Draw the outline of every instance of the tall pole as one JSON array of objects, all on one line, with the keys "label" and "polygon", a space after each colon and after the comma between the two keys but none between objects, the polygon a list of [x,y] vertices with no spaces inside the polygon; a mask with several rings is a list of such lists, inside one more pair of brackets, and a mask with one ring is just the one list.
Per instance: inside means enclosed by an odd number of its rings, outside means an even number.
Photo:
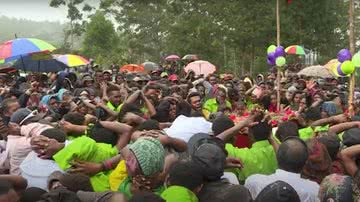
[{"label": "tall pole", "polygon": [[[355,49],[354,30],[354,2],[353,0],[349,0],[349,43],[350,51],[352,55],[355,53]],[[355,72],[351,74],[349,85],[349,96],[348,100],[349,108],[348,107],[350,115],[354,115],[353,100],[354,96],[355,80]]]},{"label": "tall pole", "polygon": [[[280,46],[280,15],[279,10],[280,4],[279,0],[276,0],[276,15],[277,33],[277,46]],[[281,89],[280,82],[280,78],[281,72],[280,67],[277,67],[277,99],[277,110],[280,111],[280,99],[281,101],[280,94]]]}]

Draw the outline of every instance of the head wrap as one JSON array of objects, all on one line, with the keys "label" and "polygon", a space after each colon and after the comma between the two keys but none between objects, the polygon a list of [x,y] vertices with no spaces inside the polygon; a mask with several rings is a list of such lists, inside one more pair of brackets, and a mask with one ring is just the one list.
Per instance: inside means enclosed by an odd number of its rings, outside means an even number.
[{"label": "head wrap", "polygon": [[162,145],[159,140],[152,138],[140,138],[128,148],[134,153],[137,160],[144,175],[146,176],[150,176],[163,170],[165,155],[165,151]]}]

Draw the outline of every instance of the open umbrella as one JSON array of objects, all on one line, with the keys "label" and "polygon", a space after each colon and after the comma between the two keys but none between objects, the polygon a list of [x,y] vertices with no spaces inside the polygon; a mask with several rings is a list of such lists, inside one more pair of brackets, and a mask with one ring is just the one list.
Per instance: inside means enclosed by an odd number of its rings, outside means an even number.
[{"label": "open umbrella", "polygon": [[151,71],[155,70],[159,68],[159,65],[153,62],[144,62],[142,65],[146,71]]},{"label": "open umbrella", "polygon": [[17,60],[12,66],[13,67],[19,70],[34,72],[58,72],[66,69],[68,67],[63,63],[54,59],[52,55],[43,53],[32,53]]},{"label": "open umbrella", "polygon": [[216,71],[216,67],[208,61],[198,60],[199,61],[192,62],[187,65],[184,70],[186,71],[184,72],[189,72],[191,69],[196,75],[200,75],[203,74],[204,76],[208,76],[207,75],[215,72]]},{"label": "open umbrella", "polygon": [[168,56],[164,59],[167,61],[175,61],[180,60],[180,57],[176,55],[172,55]]},{"label": "open umbrella", "polygon": [[307,76],[311,77],[328,78],[334,78],[335,76],[330,70],[325,67],[320,65],[315,65],[317,66],[310,66],[303,69],[299,72],[296,74],[299,75]]},{"label": "open umbrella", "polygon": [[193,61],[199,60],[199,57],[197,55],[191,54],[187,54],[189,55],[185,55],[182,59],[184,60]]},{"label": "open umbrella", "polygon": [[50,52],[56,49],[55,47],[48,43],[44,41],[38,39],[32,38],[19,38],[17,39],[11,40],[4,43],[0,45],[0,60],[4,60],[4,62],[7,62],[15,60],[27,55],[31,53],[46,52]]},{"label": "open umbrella", "polygon": [[88,60],[83,57],[78,55],[67,54],[65,55],[53,55],[55,56],[54,58],[59,61],[65,64],[70,67],[75,67],[89,64],[89,60]]},{"label": "open umbrella", "polygon": [[120,69],[121,72],[127,71],[130,72],[143,72],[145,71],[143,66],[135,64],[129,64],[122,66]]},{"label": "open umbrella", "polygon": [[285,51],[287,54],[300,55],[305,55],[305,53],[304,48],[298,45],[294,45],[287,47],[285,50]]}]

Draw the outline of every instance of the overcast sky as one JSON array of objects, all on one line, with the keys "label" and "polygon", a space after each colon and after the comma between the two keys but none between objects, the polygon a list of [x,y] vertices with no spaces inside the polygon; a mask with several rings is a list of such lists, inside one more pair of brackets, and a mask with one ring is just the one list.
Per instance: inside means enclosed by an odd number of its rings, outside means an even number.
[{"label": "overcast sky", "polygon": [[[67,12],[66,7],[54,8],[50,7],[49,4],[50,0],[0,0],[0,15],[4,15],[9,17],[22,18],[29,19],[37,21],[46,21],[44,20],[52,21],[56,21],[65,22],[66,20]],[[99,0],[84,0],[91,5],[96,5]]]}]

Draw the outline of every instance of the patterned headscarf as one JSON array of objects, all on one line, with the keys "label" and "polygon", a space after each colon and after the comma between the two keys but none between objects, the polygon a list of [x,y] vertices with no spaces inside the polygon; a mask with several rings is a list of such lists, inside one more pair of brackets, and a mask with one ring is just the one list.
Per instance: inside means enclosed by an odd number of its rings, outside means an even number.
[{"label": "patterned headscarf", "polygon": [[145,137],[139,139],[128,148],[134,153],[142,171],[145,176],[150,176],[163,170],[165,154],[165,151],[162,145],[159,140],[152,138]]},{"label": "patterned headscarf", "polygon": [[329,199],[333,199],[333,201],[355,201],[353,200],[352,191],[352,179],[351,177],[337,174],[332,174],[326,177],[325,177],[320,186],[319,195],[320,201],[323,202],[329,201]]}]

